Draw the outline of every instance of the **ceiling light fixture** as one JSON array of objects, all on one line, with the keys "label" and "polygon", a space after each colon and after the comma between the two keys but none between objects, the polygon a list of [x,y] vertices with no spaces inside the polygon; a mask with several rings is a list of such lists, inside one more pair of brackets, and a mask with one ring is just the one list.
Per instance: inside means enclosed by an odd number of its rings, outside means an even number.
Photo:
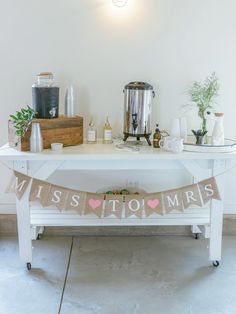
[{"label": "ceiling light fixture", "polygon": [[119,7],[123,7],[127,4],[128,0],[112,0],[112,2],[115,6]]}]

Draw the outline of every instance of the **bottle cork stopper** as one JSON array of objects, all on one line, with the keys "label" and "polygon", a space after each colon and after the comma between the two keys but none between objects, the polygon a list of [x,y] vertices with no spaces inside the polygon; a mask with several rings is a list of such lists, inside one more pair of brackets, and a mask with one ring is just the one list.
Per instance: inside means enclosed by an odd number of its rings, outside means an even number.
[{"label": "bottle cork stopper", "polygon": [[217,117],[221,117],[224,116],[224,113],[216,112],[214,115]]}]

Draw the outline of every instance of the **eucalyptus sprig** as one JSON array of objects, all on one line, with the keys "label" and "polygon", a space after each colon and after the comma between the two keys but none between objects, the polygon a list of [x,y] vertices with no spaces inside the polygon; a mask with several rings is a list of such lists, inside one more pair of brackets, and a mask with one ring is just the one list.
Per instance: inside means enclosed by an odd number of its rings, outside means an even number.
[{"label": "eucalyptus sprig", "polygon": [[27,106],[27,108],[23,108],[15,113],[14,115],[10,115],[10,122],[11,120],[16,131],[16,135],[17,135],[22,138],[28,129],[34,117],[35,113],[35,112],[31,107]]}]

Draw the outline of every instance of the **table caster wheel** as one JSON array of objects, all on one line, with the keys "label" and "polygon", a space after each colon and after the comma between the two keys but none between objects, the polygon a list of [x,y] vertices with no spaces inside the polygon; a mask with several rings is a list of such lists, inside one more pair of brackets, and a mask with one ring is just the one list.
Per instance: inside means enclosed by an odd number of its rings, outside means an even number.
[{"label": "table caster wheel", "polygon": [[41,238],[41,234],[37,234],[39,235],[37,236],[36,240],[40,240]]},{"label": "table caster wheel", "polygon": [[26,265],[28,270],[31,270],[31,263],[27,263]]},{"label": "table caster wheel", "polygon": [[220,263],[218,262],[220,261],[213,261],[212,263],[214,267],[218,267]]},{"label": "table caster wheel", "polygon": [[199,233],[195,233],[195,239],[198,240],[199,238]]}]

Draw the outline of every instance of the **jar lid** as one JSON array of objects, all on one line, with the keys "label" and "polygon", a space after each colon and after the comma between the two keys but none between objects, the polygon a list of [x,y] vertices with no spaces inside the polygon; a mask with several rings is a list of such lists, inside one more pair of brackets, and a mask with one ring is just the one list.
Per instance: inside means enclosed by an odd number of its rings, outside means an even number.
[{"label": "jar lid", "polygon": [[36,76],[39,77],[46,79],[53,79],[53,73],[51,72],[42,72]]},{"label": "jar lid", "polygon": [[140,90],[153,90],[153,86],[145,82],[140,82],[136,81],[138,82],[131,82],[125,86],[125,89]]}]

